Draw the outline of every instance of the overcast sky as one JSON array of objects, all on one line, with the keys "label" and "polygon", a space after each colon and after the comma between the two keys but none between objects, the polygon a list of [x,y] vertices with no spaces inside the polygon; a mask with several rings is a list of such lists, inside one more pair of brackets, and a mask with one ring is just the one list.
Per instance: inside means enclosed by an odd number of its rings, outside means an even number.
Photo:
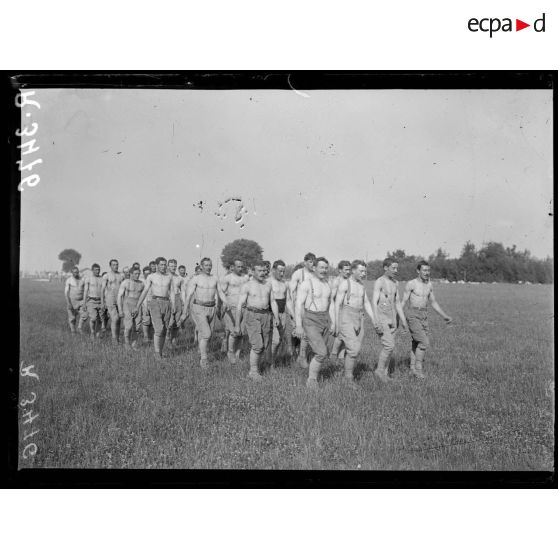
[{"label": "overcast sky", "polygon": [[[21,123],[38,122],[37,142],[43,163],[36,166],[41,178],[39,185],[22,192],[21,268],[26,270],[59,269],[58,252],[71,247],[82,253],[82,267],[98,261],[105,270],[111,257],[126,265],[138,261],[143,265],[158,255],[177,258],[190,272],[201,254],[217,259],[224,245],[237,237],[258,241],[268,260],[300,261],[307,250],[328,257],[334,264],[341,259],[384,258],[387,251],[399,249],[426,257],[440,247],[456,257],[467,239],[478,245],[491,240],[529,250],[539,258],[552,254],[552,115],[552,92],[548,90],[503,90],[443,91],[429,90],[321,91],[289,91],[57,90],[38,90],[35,97],[42,105]],[[219,207],[229,197],[242,198],[242,221],[234,222],[241,203],[234,201]]]}]

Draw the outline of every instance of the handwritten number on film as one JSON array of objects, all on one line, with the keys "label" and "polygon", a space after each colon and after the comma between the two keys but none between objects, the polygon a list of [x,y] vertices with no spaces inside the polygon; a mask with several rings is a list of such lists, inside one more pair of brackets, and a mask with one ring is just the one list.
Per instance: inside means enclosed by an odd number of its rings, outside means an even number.
[{"label": "handwritten number on film", "polygon": [[[18,162],[18,168],[20,172],[31,172],[34,166],[43,162],[39,157],[30,162],[24,164],[24,157],[32,154],[36,152],[40,149],[36,144],[35,138],[24,141],[28,138],[34,136],[38,129],[38,124],[34,122],[29,126],[27,126],[22,129],[17,129],[15,133],[18,137],[22,138],[22,142],[18,147],[21,151],[21,158]],[[27,118],[31,117],[30,107],[40,108],[40,103],[31,98],[35,93],[35,91],[25,91],[17,94],[15,100],[16,106],[21,108],[28,107],[27,112],[24,113]],[[25,185],[31,188],[37,186],[40,181],[39,175],[36,172],[22,177],[18,187],[18,191],[23,191]]]}]

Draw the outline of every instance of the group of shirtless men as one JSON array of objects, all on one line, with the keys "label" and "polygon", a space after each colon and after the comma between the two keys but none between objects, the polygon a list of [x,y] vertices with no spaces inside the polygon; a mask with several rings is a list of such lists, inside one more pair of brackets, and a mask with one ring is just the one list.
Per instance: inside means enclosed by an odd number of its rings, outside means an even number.
[{"label": "group of shirtless men", "polygon": [[[155,355],[161,359],[165,340],[175,346],[178,332],[190,315],[193,319],[202,368],[208,368],[208,347],[216,316],[220,317],[225,329],[224,348],[231,363],[237,362],[240,353],[239,340],[246,334],[250,343],[249,378],[259,381],[265,353],[273,369],[282,344],[292,355],[293,346],[298,345],[298,365],[308,369],[307,388],[317,389],[320,369],[329,356],[344,360],[344,382],[354,388],[354,368],[362,346],[364,313],[368,314],[381,341],[382,347],[374,374],[382,381],[389,381],[389,361],[395,346],[395,332],[399,325],[410,332],[412,339],[410,370],[415,377],[424,379],[423,362],[429,339],[427,303],[448,323],[452,321],[436,301],[430,279],[430,266],[425,260],[417,264],[417,277],[406,284],[402,302],[397,288],[398,263],[390,258],[383,261],[383,276],[375,280],[372,301],[368,298],[363,281],[366,276],[366,264],[363,260],[341,261],[338,265],[338,275],[332,280],[328,277],[329,261],[308,252],[304,258],[303,266],[295,270],[290,281],[285,280],[285,262],[257,262],[246,274],[244,262],[237,260],[230,267],[226,276],[220,282],[212,273],[212,260],[203,257],[191,279],[187,278],[185,266],[177,266],[177,260],[160,257],[141,270],[139,262],[119,273],[117,260],[110,260],[110,270],[101,276],[99,264],[93,264],[90,276],[82,278],[76,266],[66,283],[65,294],[71,331],[81,333],[83,324],[89,319],[90,334],[93,339],[105,330],[109,316],[113,343],[119,343],[120,319],[124,319],[124,342],[127,347],[136,348],[138,333],[143,330],[144,341],[149,341],[152,327]],[[313,356],[308,363],[308,346]]]}]

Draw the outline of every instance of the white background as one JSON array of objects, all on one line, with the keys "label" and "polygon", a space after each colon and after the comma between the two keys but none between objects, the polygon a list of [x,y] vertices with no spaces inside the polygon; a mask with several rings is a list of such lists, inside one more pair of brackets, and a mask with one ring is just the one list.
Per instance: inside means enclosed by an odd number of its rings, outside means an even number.
[{"label": "white background", "polygon": [[[552,2],[476,1],[405,1],[376,3],[369,1],[235,1],[119,2],[102,0],[80,3],[73,1],[44,2],[31,1],[2,3],[1,65],[4,69],[205,70],[247,69],[472,70],[555,69],[558,49]],[[414,491],[210,491],[150,492],[124,491],[3,491],[0,521],[5,556],[109,557],[173,556],[314,557],[394,556],[417,557],[546,556],[552,554],[555,491]],[[517,17],[529,23],[546,11],[546,33],[534,33],[530,28],[517,33],[498,33],[491,40],[487,34],[468,32],[466,23],[470,17]]]}]

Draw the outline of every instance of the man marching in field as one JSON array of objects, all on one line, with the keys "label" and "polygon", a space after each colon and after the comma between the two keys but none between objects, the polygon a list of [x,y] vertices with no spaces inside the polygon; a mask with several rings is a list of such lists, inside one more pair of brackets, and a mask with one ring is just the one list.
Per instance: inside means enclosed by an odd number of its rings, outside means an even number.
[{"label": "man marching in field", "polygon": [[240,328],[237,335],[236,324],[241,322],[241,314],[237,313],[237,305],[241,290],[243,284],[248,281],[248,276],[244,274],[244,262],[240,260],[235,260],[230,270],[221,282],[219,292],[222,302],[222,307],[221,311],[222,319],[225,330],[225,340],[228,340],[227,355],[229,362],[234,363],[239,358],[240,348],[236,346],[241,335]]},{"label": "man marching in field", "polygon": [[[137,312],[136,309],[138,300],[145,286],[140,279],[140,268],[132,268],[130,279],[124,279],[120,286],[117,300],[120,318],[124,318],[124,339],[126,348],[136,348],[136,339],[141,327],[142,321],[142,306]],[[130,345],[132,331],[134,332],[132,343]]]},{"label": "man marching in field", "polygon": [[[331,283],[333,301],[335,302],[339,285],[350,277],[351,273],[351,263],[346,260],[341,260],[338,265],[338,274]],[[342,342],[336,333],[331,354],[331,358],[343,358],[342,349]]]},{"label": "man marching in field", "polygon": [[68,317],[71,333],[76,333],[76,318],[78,321],[77,332],[81,334],[83,325],[87,319],[87,311],[84,299],[84,279],[80,277],[79,268],[75,265],[72,269],[72,275],[66,279],[64,292],[67,302],[67,309]]},{"label": "man marching in field", "polygon": [[281,260],[273,262],[271,278],[271,284],[274,298],[278,308],[278,314],[279,318],[278,322],[274,322],[272,335],[271,352],[271,367],[274,368],[277,355],[280,346],[286,344],[289,355],[292,351],[291,337],[288,326],[294,322],[294,309],[287,284],[284,280],[285,268],[285,262]]},{"label": "man marching in field", "polygon": [[113,258],[109,263],[110,269],[102,279],[101,300],[101,306],[107,309],[110,317],[112,338],[113,344],[117,344],[119,335],[120,325],[120,321],[117,303],[117,296],[120,285],[124,278],[124,275],[118,271],[119,261]]},{"label": "man marching in field", "polygon": [[340,283],[335,300],[336,334],[341,344],[345,346],[344,371],[345,380],[354,387],[354,370],[357,358],[361,349],[364,333],[363,323],[365,310],[375,327],[376,324],[373,311],[364,286],[363,281],[366,276],[366,263],[361,260],[354,260],[351,265],[351,276]]},{"label": "man marching in field", "polygon": [[436,300],[433,291],[433,286],[430,280],[430,265],[422,259],[417,266],[417,273],[418,277],[408,282],[405,289],[402,306],[409,302],[406,314],[409,329],[412,339],[411,359],[410,366],[411,374],[420,379],[424,379],[423,364],[425,353],[429,345],[429,332],[427,310],[429,300],[433,308],[448,324],[452,322],[452,318],[445,313]]},{"label": "man marching in field", "polygon": [[[142,321],[143,339],[143,343],[149,342],[151,339],[151,333],[152,323],[148,305],[151,298],[151,294],[148,294],[145,298],[141,308]],[[144,276],[140,278],[145,287],[145,285],[147,278],[151,273],[151,266],[145,266],[142,271]]]},{"label": "man marching in field", "polygon": [[[298,289],[303,282],[313,275],[314,271],[314,263],[317,257],[312,253],[307,253],[304,257],[304,262],[303,267],[294,272],[289,283],[289,289],[291,294],[291,298],[296,309]],[[300,341],[299,355],[297,361],[300,366],[304,368],[308,368],[307,355],[307,349],[308,341],[306,335],[302,333]]]},{"label": "man marching in field", "polygon": [[192,316],[198,333],[198,340],[200,352],[200,366],[204,369],[208,369],[208,346],[212,333],[214,320],[216,312],[216,306],[219,298],[217,280],[211,273],[212,269],[212,263],[211,259],[206,257],[202,259],[200,265],[201,269],[201,273],[193,277],[189,283],[183,302],[183,307],[182,316],[180,320],[180,326],[186,320],[190,312],[190,303],[193,297],[193,303],[191,307]]},{"label": "man marching in field", "polygon": [[145,286],[137,303],[135,311],[139,314],[143,301],[151,293],[151,299],[148,304],[148,306],[154,330],[154,349],[155,355],[159,358],[163,358],[163,349],[165,341],[166,332],[169,326],[172,312],[174,308],[174,298],[172,295],[172,280],[171,275],[166,273],[167,267],[167,261],[164,257],[159,257],[155,260],[157,267],[157,272],[148,275],[145,281]]},{"label": "man marching in field", "polygon": [[90,338],[93,339],[100,334],[96,331],[96,324],[102,325],[103,314],[101,301],[102,285],[102,279],[100,276],[100,267],[98,264],[94,263],[91,267],[92,274],[87,276],[84,281],[84,302],[86,305],[89,318],[90,328]]},{"label": "man marching in field", "polygon": [[174,309],[170,321],[166,336],[167,342],[173,345],[176,345],[176,338],[179,328],[178,323],[182,314],[182,300],[181,295],[184,283],[184,277],[176,273],[177,267],[177,261],[174,259],[169,259],[168,264],[169,274],[171,275],[173,296],[174,298]]},{"label": "man marching in field", "polygon": [[398,317],[404,331],[407,327],[407,323],[398,294],[398,284],[395,278],[398,272],[398,263],[392,259],[388,258],[383,261],[384,274],[375,281],[373,294],[372,307],[374,314],[377,334],[381,337],[382,348],[379,357],[377,367],[374,373],[382,381],[389,381],[388,370],[390,357],[395,347],[395,332],[398,326]]},{"label": "man marching in field", "polygon": [[[271,282],[266,280],[266,268],[264,262],[259,262],[254,265],[254,274],[251,280],[243,283],[237,304],[236,315],[240,315],[243,305],[246,305],[245,318],[246,327],[251,348],[250,353],[250,367],[248,377],[256,381],[261,380],[260,367],[262,355],[270,340],[272,333],[273,321],[279,323],[278,307],[273,296]],[[236,335],[240,335],[240,324],[237,320],[235,324]]]},{"label": "man marching in field", "polygon": [[306,336],[314,355],[309,365],[309,374],[306,386],[311,389],[318,389],[318,374],[323,363],[328,357],[330,338],[336,328],[334,306],[332,302],[332,291],[327,278],[329,263],[325,257],[320,257],[315,260],[315,273],[308,274],[306,279],[299,285],[297,295],[295,309],[295,316],[296,324],[295,335],[299,337]]}]

